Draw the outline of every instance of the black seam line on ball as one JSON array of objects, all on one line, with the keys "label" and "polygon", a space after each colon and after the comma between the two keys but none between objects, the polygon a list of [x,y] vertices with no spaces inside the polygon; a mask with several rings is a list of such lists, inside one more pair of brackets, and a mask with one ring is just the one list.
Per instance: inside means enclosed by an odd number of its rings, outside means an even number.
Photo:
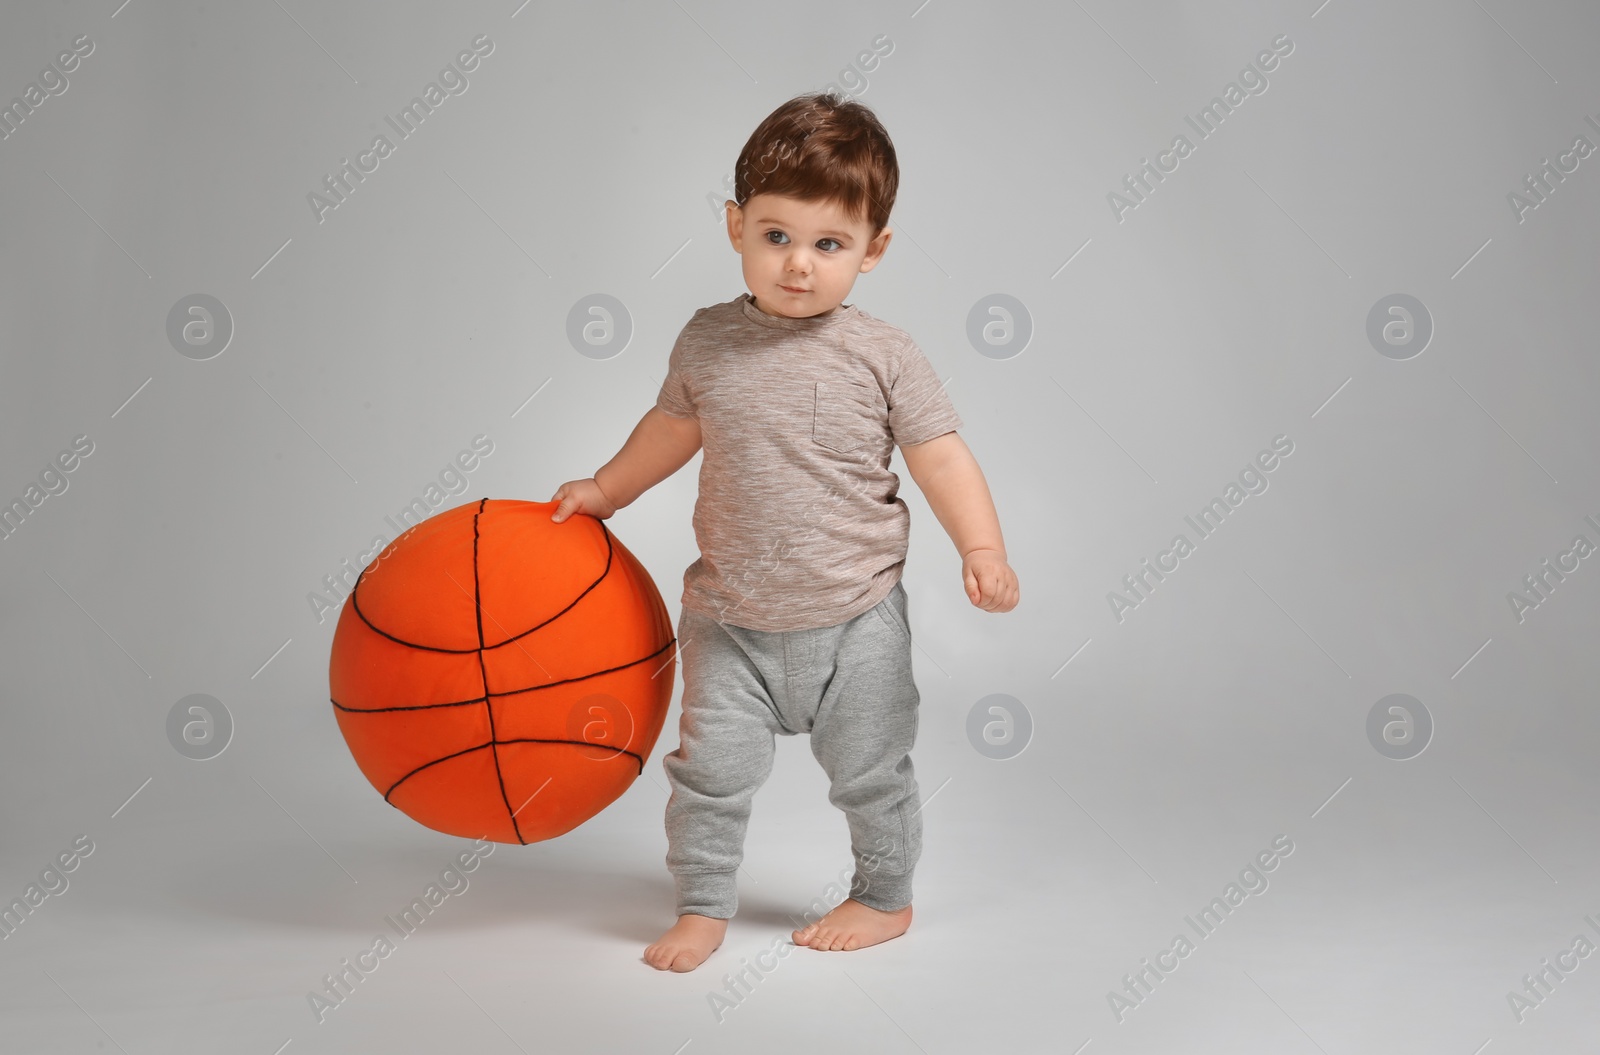
[{"label": "black seam line on ball", "polygon": [[[606,564],[599,577],[590,584],[564,609],[540,623],[522,632],[490,646],[484,645],[480,625],[479,648],[454,649],[426,645],[405,640],[387,632],[375,625],[361,609],[358,596],[367,568],[363,569],[350,596],[350,603],[359,618],[374,632],[385,638],[413,649],[453,654],[468,654],[486,648],[498,649],[514,642],[542,628],[568,612],[607,578],[612,567],[614,550],[611,535],[602,521],[597,520],[607,544]],[[480,503],[480,511],[474,514],[474,572],[476,576],[476,559],[477,519],[488,499],[482,499]]]},{"label": "black seam line on ball", "polygon": [[517,689],[495,692],[465,700],[419,705],[402,705],[374,708],[350,707],[330,698],[330,702],[339,710],[355,714],[378,713],[393,711],[407,711],[460,706],[484,702],[486,698],[513,696],[590,679],[626,669],[657,657],[675,644],[675,636],[657,651],[639,659],[611,668],[572,678]]},{"label": "black seam line on ball", "polygon": [[[600,748],[605,746],[586,741],[575,740],[527,738],[517,738],[508,740],[496,740],[473,746],[425,763],[417,767],[400,778],[384,794],[385,801],[389,801],[391,795],[407,780],[422,770],[460,756],[504,744],[523,743],[540,743]],[[612,758],[624,754],[635,760],[641,776],[643,771],[644,759],[640,754],[625,749],[605,748],[612,751]],[[517,835],[521,840],[520,830]]]},{"label": "black seam line on ball", "polygon": [[519,843],[526,844],[516,820],[515,813],[510,805],[498,754],[493,708],[488,696],[487,673],[483,653],[484,642],[479,565],[479,520],[488,501],[485,497],[473,517],[473,595],[478,643],[477,656],[481,682],[484,695],[483,701],[490,731],[490,749],[495,768],[496,779],[515,834]]}]

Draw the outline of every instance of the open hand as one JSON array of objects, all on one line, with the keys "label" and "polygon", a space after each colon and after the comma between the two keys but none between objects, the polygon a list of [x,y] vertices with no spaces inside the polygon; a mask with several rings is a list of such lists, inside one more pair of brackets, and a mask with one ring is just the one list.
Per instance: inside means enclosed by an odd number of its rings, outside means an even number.
[{"label": "open hand", "polygon": [[593,478],[564,482],[549,501],[560,503],[550,519],[555,522],[562,522],[574,513],[584,513],[600,519],[607,519],[615,513],[617,508],[606,496]]},{"label": "open hand", "polygon": [[1003,556],[995,550],[979,549],[968,553],[963,559],[963,578],[967,595],[974,605],[990,612],[1008,612],[1018,604],[1020,590],[1017,576]]}]

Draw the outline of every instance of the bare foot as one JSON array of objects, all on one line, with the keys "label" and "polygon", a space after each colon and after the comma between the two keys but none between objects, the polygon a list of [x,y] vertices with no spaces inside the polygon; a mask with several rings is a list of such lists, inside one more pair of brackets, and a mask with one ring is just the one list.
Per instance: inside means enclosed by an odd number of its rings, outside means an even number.
[{"label": "bare foot", "polygon": [[726,931],[728,921],[695,914],[684,914],[657,942],[646,948],[643,959],[651,966],[659,970],[670,970],[680,973],[692,971],[720,946]]},{"label": "bare foot", "polygon": [[909,927],[912,916],[912,907],[908,905],[898,911],[888,912],[874,909],[850,898],[838,905],[820,920],[792,933],[792,939],[797,946],[805,946],[822,951],[851,951],[875,945],[902,935]]}]

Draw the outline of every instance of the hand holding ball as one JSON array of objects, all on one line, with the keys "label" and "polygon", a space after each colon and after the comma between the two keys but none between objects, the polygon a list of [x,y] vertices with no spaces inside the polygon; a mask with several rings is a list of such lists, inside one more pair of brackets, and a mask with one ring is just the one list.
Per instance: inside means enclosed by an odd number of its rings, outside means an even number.
[{"label": "hand holding ball", "polygon": [[556,504],[551,518],[559,523],[575,513],[583,513],[602,519],[610,518],[618,508],[600,487],[596,479],[586,478],[566,482],[561,485],[552,497],[551,502]]}]

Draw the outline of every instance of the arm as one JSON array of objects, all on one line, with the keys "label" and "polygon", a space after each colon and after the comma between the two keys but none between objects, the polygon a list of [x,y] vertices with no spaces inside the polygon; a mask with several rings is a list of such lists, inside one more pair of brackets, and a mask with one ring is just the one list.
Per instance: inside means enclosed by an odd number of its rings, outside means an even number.
[{"label": "arm", "polygon": [[963,576],[971,602],[990,611],[1009,611],[1016,603],[1019,591],[1015,574],[1009,566],[997,514],[981,468],[959,434],[953,431],[925,442],[899,448],[909,471],[963,559]]},{"label": "arm", "polygon": [[698,420],[694,418],[674,418],[653,405],[635,428],[619,453],[594,474],[595,482],[618,509],[629,505],[645,491],[667,478],[688,462],[701,447],[702,439]]},{"label": "arm", "polygon": [[953,431],[926,442],[900,448],[908,469],[941,524],[963,558],[980,549],[992,550],[1004,561],[1005,551],[998,518],[984,476],[974,457],[958,433]]}]

